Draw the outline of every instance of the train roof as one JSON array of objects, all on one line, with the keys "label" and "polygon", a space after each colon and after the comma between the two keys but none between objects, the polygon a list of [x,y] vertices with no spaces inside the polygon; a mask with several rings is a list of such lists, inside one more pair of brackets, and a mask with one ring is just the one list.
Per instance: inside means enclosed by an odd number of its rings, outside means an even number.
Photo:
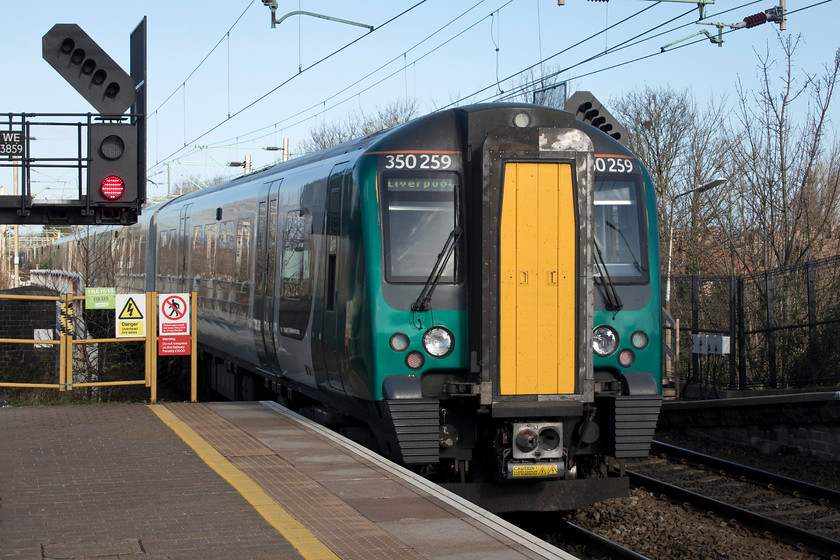
[{"label": "train roof", "polygon": [[144,213],[157,211],[172,202],[186,201],[276,174],[340,156],[369,149],[376,143],[391,140],[420,139],[415,134],[422,126],[437,131],[437,124],[464,115],[487,132],[505,125],[513,126],[513,119],[516,114],[526,110],[533,119],[531,126],[562,126],[584,130],[590,136],[597,152],[633,156],[631,152],[619,142],[596,128],[575,118],[574,114],[560,109],[525,103],[482,103],[448,109],[428,114],[377,132],[261,169],[255,172],[215,185],[185,194],[177,198],[144,209]]}]

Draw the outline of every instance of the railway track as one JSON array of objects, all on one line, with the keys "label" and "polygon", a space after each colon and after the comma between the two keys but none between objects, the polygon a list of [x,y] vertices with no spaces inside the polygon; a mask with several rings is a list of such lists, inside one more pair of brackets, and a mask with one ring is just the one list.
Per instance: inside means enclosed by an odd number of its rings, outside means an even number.
[{"label": "railway track", "polygon": [[840,495],[837,491],[664,444],[655,441],[651,453],[658,455],[646,463],[637,465],[637,471],[628,472],[631,484],[703,511],[708,511],[758,533],[795,546],[801,550],[834,560],[840,560]]},{"label": "railway track", "polygon": [[560,521],[554,528],[562,536],[566,543],[573,543],[584,548],[588,554],[598,557],[610,558],[612,560],[647,560],[647,557],[639,554],[582,527],[569,521]]}]

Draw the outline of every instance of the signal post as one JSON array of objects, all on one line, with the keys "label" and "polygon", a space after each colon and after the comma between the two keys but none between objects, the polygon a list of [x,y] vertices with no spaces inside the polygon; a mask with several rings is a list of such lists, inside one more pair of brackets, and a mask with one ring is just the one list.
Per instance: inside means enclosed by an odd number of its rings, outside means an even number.
[{"label": "signal post", "polygon": [[[146,21],[145,17],[130,35],[131,74],[127,73],[76,24],[55,24],[42,38],[42,56],[69,84],[91,104],[98,114],[23,113],[7,114],[8,124],[0,122],[0,167],[21,167],[20,189],[12,196],[0,196],[0,223],[16,224],[127,225],[135,223],[146,200],[146,127]],[[79,185],[77,197],[43,202],[34,199],[30,186],[30,169],[39,167],[64,168],[73,171]],[[75,128],[77,139],[76,155],[64,154],[59,157],[31,157],[30,140],[40,135],[53,136],[55,127]]]}]

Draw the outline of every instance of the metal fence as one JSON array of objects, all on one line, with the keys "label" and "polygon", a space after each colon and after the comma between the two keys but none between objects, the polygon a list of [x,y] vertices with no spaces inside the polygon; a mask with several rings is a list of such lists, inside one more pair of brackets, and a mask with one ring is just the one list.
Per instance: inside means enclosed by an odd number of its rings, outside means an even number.
[{"label": "metal fence", "polygon": [[[681,330],[679,337],[682,359],[675,369],[681,384],[699,386],[703,394],[720,389],[750,390],[837,386],[840,382],[840,372],[836,366],[840,361],[840,255],[785,269],[779,269],[748,276],[676,276],[671,279],[670,315],[680,320]],[[694,334],[726,335],[730,339],[729,354],[702,354],[691,351]]]}]

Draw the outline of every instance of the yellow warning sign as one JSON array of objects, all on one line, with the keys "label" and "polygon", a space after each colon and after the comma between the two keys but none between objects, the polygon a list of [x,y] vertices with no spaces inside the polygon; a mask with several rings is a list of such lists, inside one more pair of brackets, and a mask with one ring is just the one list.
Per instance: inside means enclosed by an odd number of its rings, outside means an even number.
[{"label": "yellow warning sign", "polygon": [[132,297],[129,297],[122,310],[118,316],[118,319],[123,320],[143,320],[143,315]]},{"label": "yellow warning sign", "polygon": [[145,327],[146,299],[144,294],[117,294],[115,310],[116,318],[116,338],[131,337],[146,337],[146,332]]},{"label": "yellow warning sign", "polygon": [[117,337],[138,337],[145,336],[144,322],[140,321],[126,321],[118,323],[117,333]]},{"label": "yellow warning sign", "polygon": [[511,467],[511,474],[513,478],[538,477],[545,477],[558,476],[559,467],[557,463],[546,463],[544,464],[535,464],[513,465]]}]

